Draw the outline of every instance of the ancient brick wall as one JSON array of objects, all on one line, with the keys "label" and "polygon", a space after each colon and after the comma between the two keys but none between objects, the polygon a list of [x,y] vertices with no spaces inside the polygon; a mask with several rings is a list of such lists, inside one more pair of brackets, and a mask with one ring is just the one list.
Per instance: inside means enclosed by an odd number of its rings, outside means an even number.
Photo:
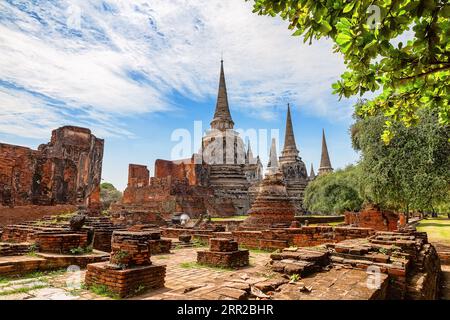
[{"label": "ancient brick wall", "polygon": [[374,206],[370,206],[365,208],[359,212],[345,212],[345,224],[350,225],[366,228],[371,228],[378,231],[396,231],[398,228],[399,215],[393,212],[389,211],[381,210]]},{"label": "ancient brick wall", "polygon": [[174,212],[183,212],[189,214],[192,218],[197,217],[206,212],[210,202],[214,198],[213,191],[209,188],[203,185],[205,174],[205,166],[199,165],[193,163],[177,163],[169,161],[157,160],[155,164],[155,177],[149,178],[149,172],[146,166],[131,164],[129,167],[129,174],[128,185],[123,194],[122,202],[112,206],[112,212],[127,211],[138,211],[142,214],[153,215],[158,215],[169,220]]},{"label": "ancient brick wall", "polygon": [[101,175],[104,141],[93,136],[89,129],[67,126],[53,130],[50,143],[39,146],[38,150],[5,144],[0,144],[0,213],[3,207],[10,207],[28,205],[50,205],[63,204],[86,205],[93,207],[99,206],[99,187],[101,179]]},{"label": "ancient brick wall", "polygon": [[36,243],[38,244],[40,252],[50,253],[65,254],[71,254],[72,250],[80,248],[82,249],[86,249],[88,242],[88,238],[87,233],[76,233],[72,234],[41,234],[37,235]]},{"label": "ancient brick wall", "polygon": [[[194,218],[207,213],[213,216],[229,216],[236,215],[239,211],[246,212],[249,204],[247,181],[243,175],[247,190],[242,190],[235,186],[235,173],[242,168],[219,168],[204,164],[195,163],[194,158],[175,161],[170,161],[158,159],[155,163],[155,176],[150,178],[149,183],[147,183],[148,170],[146,166],[130,165],[128,186],[124,192],[122,202],[112,206],[112,211],[141,209],[153,214],[159,214],[169,220],[174,212],[183,212]],[[222,177],[223,170],[232,178],[226,180],[225,186],[212,185],[211,171],[216,172],[215,178]]]},{"label": "ancient brick wall", "polygon": [[16,206],[12,208],[8,207],[2,207],[0,204],[0,227],[15,224],[26,221],[30,221],[38,219],[47,216],[64,214],[76,211],[77,207],[76,205],[68,204],[62,204],[60,205],[46,206],[38,205]]},{"label": "ancient brick wall", "polygon": [[148,186],[149,182],[150,174],[149,176],[149,171],[146,166],[142,165],[131,164],[129,165],[128,176],[128,187],[143,187]]},{"label": "ancient brick wall", "polygon": [[162,178],[171,177],[176,180],[182,180],[186,179],[189,185],[201,185],[205,186],[208,185],[209,171],[209,166],[204,164],[196,164],[193,159],[188,159],[176,161],[171,161],[158,159],[155,163],[155,178]]},{"label": "ancient brick wall", "polygon": [[305,247],[315,246],[327,243],[332,243],[342,241],[348,239],[367,238],[375,233],[374,229],[364,228],[334,227],[328,226],[305,226],[307,227],[296,228],[270,229],[258,231],[232,231],[233,237],[240,245],[250,248],[269,249],[274,249],[285,248],[290,246]]}]

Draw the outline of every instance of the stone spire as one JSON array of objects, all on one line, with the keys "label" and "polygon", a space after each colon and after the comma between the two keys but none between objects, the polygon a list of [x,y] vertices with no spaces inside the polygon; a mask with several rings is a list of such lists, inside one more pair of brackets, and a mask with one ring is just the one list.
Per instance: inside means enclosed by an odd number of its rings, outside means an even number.
[{"label": "stone spire", "polygon": [[278,167],[278,163],[275,140],[273,137],[271,147],[267,173],[264,178],[258,186],[258,192],[254,201],[249,211],[247,212],[248,216],[244,221],[240,227],[244,230],[257,230],[266,229],[272,227],[288,227],[294,219],[296,209],[288,193],[283,180],[283,175],[281,171]]},{"label": "stone spire", "polygon": [[312,180],[316,177],[313,166],[313,163],[311,163],[311,167],[310,171],[309,180]]},{"label": "stone spire", "polygon": [[286,122],[285,134],[284,147],[282,151],[282,155],[280,158],[280,163],[284,163],[295,162],[299,160],[299,152],[296,145],[292,122],[291,117],[290,105],[288,103]]},{"label": "stone spire", "polygon": [[333,170],[330,160],[328,151],[327,146],[324,129],[323,128],[322,143],[322,149],[321,160],[319,170],[319,175],[334,171]]},{"label": "stone spire", "polygon": [[234,123],[231,117],[228,101],[226,85],[223,64],[223,60],[221,60],[221,65],[219,85],[218,94],[215,112],[213,120],[211,122],[211,128],[221,130],[223,131],[227,129],[233,129]]},{"label": "stone spire", "polygon": [[250,142],[249,140],[245,160],[246,160],[246,164],[255,164],[256,162],[256,160],[253,155]]},{"label": "stone spire", "polygon": [[276,148],[276,142],[275,138],[272,138],[272,142],[269,156],[269,160],[267,168],[269,174],[273,174],[277,171],[279,166],[278,161],[277,153]]}]

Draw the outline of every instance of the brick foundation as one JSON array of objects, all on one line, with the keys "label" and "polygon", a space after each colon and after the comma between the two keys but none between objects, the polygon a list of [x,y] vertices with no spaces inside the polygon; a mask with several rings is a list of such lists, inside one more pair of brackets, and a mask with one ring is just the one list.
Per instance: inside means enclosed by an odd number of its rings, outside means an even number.
[{"label": "brick foundation", "polygon": [[79,248],[85,249],[88,244],[88,240],[87,233],[76,233],[72,234],[37,234],[36,244],[38,245],[40,252],[54,253],[65,254],[71,253],[71,250]]},{"label": "brick foundation", "polygon": [[0,257],[3,256],[16,256],[25,255],[31,251],[31,243],[0,243]]},{"label": "brick foundation", "polygon": [[233,240],[220,238],[214,238],[210,240],[210,251],[197,251],[197,261],[199,264],[203,264],[217,267],[232,268],[244,267],[249,265],[249,250],[239,250],[237,242]]},{"label": "brick foundation", "polygon": [[161,254],[165,254],[170,253],[170,250],[172,246],[172,241],[170,240],[166,240],[160,239],[158,240],[150,240],[149,243],[149,247],[151,255]]},{"label": "brick foundation", "polygon": [[85,283],[88,287],[96,285],[104,285],[112,292],[116,294],[121,298],[136,295],[150,289],[160,288],[164,286],[166,270],[166,266],[153,265],[150,259],[151,253],[151,246],[157,244],[161,241],[159,232],[145,231],[136,232],[128,231],[114,231],[112,238],[112,250],[109,262],[92,264],[88,265],[85,277]]},{"label": "brick foundation", "polygon": [[85,280],[85,285],[88,287],[96,285],[104,285],[111,291],[116,294],[121,298],[135,295],[143,291],[151,289],[156,289],[164,287],[164,282],[166,271],[166,266],[152,265],[140,266],[122,270],[115,270],[108,267],[109,263],[107,262],[88,264]]},{"label": "brick foundation", "polygon": [[107,230],[103,231],[99,230],[98,231],[96,230],[94,235],[93,248],[104,252],[111,252],[111,241],[113,230]]},{"label": "brick foundation", "polygon": [[111,263],[124,266],[136,266],[149,265],[151,264],[150,257],[151,253],[150,253],[148,241],[151,239],[151,232],[140,232],[118,231],[114,231],[112,238],[112,242]]}]

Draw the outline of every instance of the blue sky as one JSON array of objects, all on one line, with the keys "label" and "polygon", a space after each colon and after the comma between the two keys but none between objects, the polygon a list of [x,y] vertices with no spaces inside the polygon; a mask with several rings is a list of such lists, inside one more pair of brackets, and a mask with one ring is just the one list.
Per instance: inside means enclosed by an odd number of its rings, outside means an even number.
[{"label": "blue sky", "polygon": [[[102,177],[122,189],[126,186],[128,163],[147,164],[151,169],[156,158],[170,159],[176,141],[170,141],[173,131],[180,128],[193,132],[194,121],[202,121],[206,130],[213,115],[219,77],[220,59],[223,54],[230,106],[236,129],[278,129],[283,140],[286,103],[291,102],[294,129],[300,154],[309,169],[311,161],[317,171],[320,158],[321,129],[325,128],[333,167],[338,168],[357,161],[358,156],[352,149],[348,132],[354,100],[341,100],[331,94],[331,85],[345,69],[342,58],[333,52],[331,41],[322,40],[311,45],[304,44],[301,38],[291,36],[286,23],[277,18],[264,17],[253,14],[251,4],[242,0],[141,0],[135,1],[119,0],[23,1],[3,0],[0,4],[0,141],[37,148],[39,144],[49,141],[51,130],[67,124],[89,127],[95,135],[105,139],[105,152]],[[265,165],[268,154],[260,154]],[[258,146],[252,145],[254,154],[258,153]]]}]

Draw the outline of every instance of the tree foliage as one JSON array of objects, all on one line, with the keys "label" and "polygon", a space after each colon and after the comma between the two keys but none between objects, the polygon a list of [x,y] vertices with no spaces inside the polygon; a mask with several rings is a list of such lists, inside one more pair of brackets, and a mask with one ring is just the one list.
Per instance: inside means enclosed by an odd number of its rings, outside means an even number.
[{"label": "tree foliage", "polygon": [[122,193],[115,188],[113,184],[106,182],[101,184],[100,189],[100,196],[102,204],[103,210],[105,210],[109,209],[110,205],[121,200],[122,196]]},{"label": "tree foliage", "polygon": [[398,210],[407,213],[411,209],[427,211],[435,211],[437,206],[442,206],[449,202],[450,190],[450,157],[449,126],[436,126],[437,112],[429,109],[419,111],[421,121],[415,126],[408,127],[401,123],[395,123],[391,128],[394,135],[389,145],[384,144],[379,138],[386,117],[382,115],[368,117],[363,119],[358,117],[352,128],[352,141],[355,149],[361,151],[362,158],[360,164],[363,175],[361,175],[361,194],[364,200],[377,204],[383,207]]},{"label": "tree foliage", "polygon": [[[449,99],[450,95],[450,5],[448,0],[254,0],[254,12],[261,15],[280,16],[290,22],[289,29],[294,30],[293,36],[303,36],[305,42],[324,37],[330,37],[335,43],[335,51],[343,55],[348,71],[341,75],[341,79],[333,84],[334,93],[347,97],[368,92],[382,91],[377,97],[364,103],[358,110],[359,116],[369,116],[383,113],[386,117],[383,140],[388,143],[393,135],[390,129],[392,122],[401,121],[407,126],[417,123],[420,115],[419,110],[425,108],[436,110],[437,120],[441,125],[448,125],[450,117]],[[409,30],[411,34],[405,43],[399,40],[399,36],[405,37]]]},{"label": "tree foliage", "polygon": [[363,201],[358,192],[359,184],[360,168],[357,166],[350,166],[342,170],[338,170],[335,172],[319,176],[313,181],[309,183],[305,191],[304,205],[308,211],[316,213],[327,214],[333,213],[337,214],[341,214],[346,211],[355,211],[360,210]]}]

